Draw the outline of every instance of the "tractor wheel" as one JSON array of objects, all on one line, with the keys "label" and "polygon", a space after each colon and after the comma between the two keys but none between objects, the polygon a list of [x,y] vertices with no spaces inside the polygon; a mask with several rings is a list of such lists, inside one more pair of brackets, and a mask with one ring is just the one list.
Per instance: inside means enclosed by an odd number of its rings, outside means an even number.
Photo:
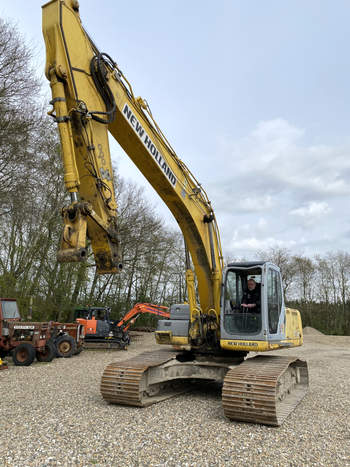
[{"label": "tractor wheel", "polygon": [[22,343],[13,349],[12,354],[13,361],[16,366],[27,366],[31,365],[35,358],[35,350],[33,346],[31,344],[27,343]]},{"label": "tractor wheel", "polygon": [[59,337],[56,342],[56,350],[58,357],[70,358],[75,353],[77,349],[75,340],[69,335],[64,335],[60,337]]},{"label": "tractor wheel", "polygon": [[36,354],[37,360],[40,362],[50,362],[54,359],[56,354],[56,350],[54,344],[51,342],[47,342],[43,351],[41,352],[37,351]]}]

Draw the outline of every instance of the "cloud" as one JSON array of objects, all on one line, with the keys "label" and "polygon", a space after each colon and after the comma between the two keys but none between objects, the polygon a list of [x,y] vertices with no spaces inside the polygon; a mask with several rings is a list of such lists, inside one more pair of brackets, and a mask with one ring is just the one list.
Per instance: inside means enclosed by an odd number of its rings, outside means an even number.
[{"label": "cloud", "polygon": [[271,196],[267,195],[259,196],[249,195],[247,196],[243,196],[238,199],[238,208],[244,211],[249,211],[251,212],[265,210],[271,208],[274,204]]},{"label": "cloud", "polygon": [[224,247],[229,249],[230,254],[239,255],[273,246],[287,247],[297,251],[303,248],[306,253],[332,250],[337,243],[337,248],[345,248],[350,224],[344,219],[350,193],[350,147],[338,146],[307,144],[307,131],[292,125],[281,117],[268,121],[262,121],[242,140],[235,142],[225,139],[221,140],[217,152],[221,154],[222,165],[216,164],[214,171],[211,167],[208,189],[218,219]]},{"label": "cloud", "polygon": [[227,210],[228,212],[257,213],[263,211],[272,209],[276,203],[272,196],[269,194],[260,194],[259,190],[255,187],[250,188],[246,194],[244,190],[242,194],[239,193],[239,183],[236,183],[235,186],[226,186],[223,184],[210,187],[210,193],[215,195],[215,205],[218,206],[223,210]]},{"label": "cloud", "polygon": [[283,154],[283,151],[287,150],[294,144],[304,135],[304,131],[293,126],[283,119],[279,118],[272,120],[259,122],[255,130],[252,131],[250,138],[247,140],[249,144],[249,139],[253,140],[260,147],[264,148],[264,154],[262,154],[262,162],[269,163],[276,159],[277,156]]},{"label": "cloud", "polygon": [[297,240],[282,240],[271,236],[258,238],[258,237],[253,236],[245,238],[239,238],[239,235],[236,234],[234,239],[228,245],[230,249],[234,251],[238,251],[242,252],[242,249],[246,254],[250,254],[258,251],[259,250],[265,250],[271,248],[269,247],[291,248],[297,245]]},{"label": "cloud", "polygon": [[312,218],[314,219],[319,218],[330,212],[330,208],[328,204],[325,202],[309,202],[308,205],[297,208],[290,211],[290,214],[298,216],[305,218]]},{"label": "cloud", "polygon": [[314,199],[325,197],[350,194],[349,176],[350,172],[350,148],[334,147],[323,145],[308,145],[303,142],[305,131],[290,124],[285,120],[279,118],[269,121],[260,122],[254,130],[245,138],[237,143],[222,140],[219,144],[221,150],[224,154],[225,166],[225,172],[221,174],[220,185],[230,186],[240,193],[248,192],[250,197],[253,190],[261,196],[274,196],[291,190],[294,197]]},{"label": "cloud", "polygon": [[304,205],[294,209],[290,210],[289,214],[296,217],[301,224],[306,229],[319,227],[323,219],[327,219],[328,215],[332,210],[327,202],[310,202]]}]

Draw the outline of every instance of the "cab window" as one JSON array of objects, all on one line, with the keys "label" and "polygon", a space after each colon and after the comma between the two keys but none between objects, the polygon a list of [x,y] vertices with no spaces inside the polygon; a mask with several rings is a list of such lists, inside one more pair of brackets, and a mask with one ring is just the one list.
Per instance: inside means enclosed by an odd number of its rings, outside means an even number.
[{"label": "cab window", "polygon": [[1,302],[2,313],[3,319],[16,319],[20,318],[20,313],[19,315],[18,307],[16,301],[4,301],[6,300],[2,301]]},{"label": "cab window", "polygon": [[269,329],[270,333],[277,333],[278,329],[278,324],[281,311],[282,307],[282,293],[280,277],[279,273],[275,270],[269,269],[268,273],[267,290],[268,320],[269,318]]},{"label": "cab window", "polygon": [[254,279],[260,298],[261,290],[261,269],[253,271],[241,271],[229,270],[226,275],[225,290],[224,297],[225,297],[223,322],[225,330],[228,334],[255,334],[261,331],[261,318],[260,307],[252,308],[241,307],[244,302],[248,292],[248,279]]},{"label": "cab window", "polygon": [[225,293],[225,309],[230,310],[234,306],[240,306],[241,300],[242,300],[243,292],[242,284],[240,276],[233,271],[229,271],[227,275]]}]

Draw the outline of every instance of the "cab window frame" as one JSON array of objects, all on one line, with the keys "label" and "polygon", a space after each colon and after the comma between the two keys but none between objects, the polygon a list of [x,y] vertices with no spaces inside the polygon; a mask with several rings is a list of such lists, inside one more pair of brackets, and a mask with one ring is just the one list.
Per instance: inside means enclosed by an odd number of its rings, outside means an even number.
[{"label": "cab window frame", "polygon": [[[259,276],[258,284],[262,283],[263,272],[261,268],[242,270],[238,270],[232,269],[227,271],[224,287],[224,300],[223,327],[226,333],[233,335],[240,335],[244,336],[253,335],[259,335],[262,331],[262,310],[258,313],[248,311],[244,313],[240,311],[232,309],[232,301],[235,301],[234,306],[240,307],[242,302],[244,293],[247,288],[247,281],[250,276]],[[262,290],[260,286],[260,293],[261,303],[263,302],[262,295]]]},{"label": "cab window frame", "polygon": [[280,276],[279,272],[276,269],[269,267],[267,274],[267,308],[268,322],[269,330],[270,334],[278,334],[278,325],[283,306],[282,291]]}]

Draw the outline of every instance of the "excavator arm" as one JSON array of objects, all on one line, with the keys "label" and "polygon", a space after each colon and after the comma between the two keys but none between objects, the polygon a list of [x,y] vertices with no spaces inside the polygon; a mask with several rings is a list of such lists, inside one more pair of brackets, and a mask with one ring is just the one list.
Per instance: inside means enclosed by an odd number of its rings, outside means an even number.
[{"label": "excavator arm", "polygon": [[57,121],[61,141],[65,186],[70,195],[71,203],[62,210],[64,226],[58,260],[63,261],[83,261],[87,259],[86,240],[90,240],[96,263],[97,271],[101,273],[116,273],[121,267],[121,262],[116,217],[116,204],[112,169],[108,146],[108,122],[115,118],[115,109],[105,107],[104,96],[97,92],[91,76],[90,65],[91,48],[88,40],[83,40],[76,2],[52,1],[43,6],[43,30],[47,51],[46,75],[50,82],[53,109],[49,114]]},{"label": "excavator arm", "polygon": [[117,324],[118,327],[122,327],[126,332],[129,328],[135,321],[139,316],[145,313],[153,314],[157,316],[165,318],[169,318],[170,314],[167,307],[148,303],[138,303],[130,310],[129,310]]},{"label": "excavator arm", "polygon": [[135,97],[132,88],[115,61],[106,54],[100,53],[83,28],[80,19],[78,2],[74,0],[52,0],[43,6],[43,33],[47,49],[46,75],[50,82],[52,93],[53,116],[58,124],[61,141],[65,185],[72,201],[63,210],[64,229],[58,259],[62,261],[82,261],[87,257],[86,242],[90,239],[98,273],[116,273],[121,267],[121,263],[117,224],[117,211],[108,138],[109,131],[161,197],[177,220],[191,256],[198,284],[199,308],[196,302],[194,275],[187,255],[187,268],[186,277],[191,318],[192,323],[203,313],[219,324],[220,292],[223,264],[219,235],[214,213],[206,193],[187,167],[176,154],[154,120],[148,105],[143,99]]}]

